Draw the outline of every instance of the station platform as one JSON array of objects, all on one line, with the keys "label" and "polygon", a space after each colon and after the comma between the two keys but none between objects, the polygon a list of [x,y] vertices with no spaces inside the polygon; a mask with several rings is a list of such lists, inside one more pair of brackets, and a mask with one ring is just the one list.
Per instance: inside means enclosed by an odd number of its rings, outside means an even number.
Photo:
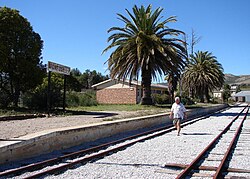
[{"label": "station platform", "polygon": [[[161,113],[163,114],[152,115],[132,118],[126,119],[121,119],[113,121],[106,121],[98,122],[90,124],[83,125],[79,125],[72,127],[66,127],[56,128],[40,131],[41,132],[32,133],[16,138],[11,138],[3,140],[0,140],[0,164],[8,163],[9,162],[18,160],[25,159],[39,155],[48,153],[52,152],[56,150],[62,150],[88,142],[94,141],[103,138],[130,131],[132,131],[144,128],[149,128],[153,126],[169,124],[171,122],[169,118],[169,113]],[[202,116],[211,113],[222,110],[229,106],[225,104],[221,104],[204,108],[199,108],[188,110],[188,117],[189,119]]]}]

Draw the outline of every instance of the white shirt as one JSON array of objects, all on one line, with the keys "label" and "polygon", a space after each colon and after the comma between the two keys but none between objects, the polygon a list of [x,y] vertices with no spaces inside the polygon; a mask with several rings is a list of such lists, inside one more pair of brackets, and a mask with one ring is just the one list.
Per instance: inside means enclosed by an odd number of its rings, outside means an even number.
[{"label": "white shirt", "polygon": [[178,103],[174,103],[171,108],[171,112],[173,112],[173,118],[179,118],[183,119],[184,118],[184,114],[186,111],[186,109],[182,103],[176,104]]}]

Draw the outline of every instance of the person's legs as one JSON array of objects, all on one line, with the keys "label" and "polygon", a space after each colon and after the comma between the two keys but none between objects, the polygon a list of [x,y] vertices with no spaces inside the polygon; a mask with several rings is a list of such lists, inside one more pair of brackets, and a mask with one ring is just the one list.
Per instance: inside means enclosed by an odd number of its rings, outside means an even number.
[{"label": "person's legs", "polygon": [[178,128],[177,123],[174,124],[176,125],[174,125],[176,129]]},{"label": "person's legs", "polygon": [[180,124],[180,120],[178,120],[176,124],[176,126],[178,134],[177,134],[179,137],[181,128]]},{"label": "person's legs", "polygon": [[177,119],[173,119],[173,124],[175,127],[176,129],[177,127]]}]

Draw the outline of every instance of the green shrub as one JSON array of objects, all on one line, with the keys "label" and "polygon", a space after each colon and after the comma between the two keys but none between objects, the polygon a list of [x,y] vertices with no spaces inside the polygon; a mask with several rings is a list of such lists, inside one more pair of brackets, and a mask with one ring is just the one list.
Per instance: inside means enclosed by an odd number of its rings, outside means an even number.
[{"label": "green shrub", "polygon": [[170,96],[166,94],[152,94],[152,96],[154,103],[159,104],[169,104],[171,99],[170,100]]},{"label": "green shrub", "polygon": [[[47,103],[48,83],[48,79],[47,77],[43,79],[43,83],[35,88],[34,90],[27,92],[23,95],[23,105],[31,109],[46,109],[47,107]],[[63,86],[63,80],[59,75],[55,74],[52,73],[51,78],[50,100],[50,104],[51,108],[61,107],[62,106],[63,94],[63,90],[62,92]]]},{"label": "green shrub", "polygon": [[72,107],[74,107],[79,106],[80,100],[79,93],[73,91],[68,93],[67,92],[66,101],[67,106]]},{"label": "green shrub", "polygon": [[191,105],[195,103],[192,99],[186,96],[182,97],[181,98],[181,102],[185,105]]},{"label": "green shrub", "polygon": [[9,107],[9,105],[11,102],[10,96],[4,91],[2,90],[0,90],[0,107],[6,108],[8,105]]},{"label": "green shrub", "polygon": [[[31,109],[46,109],[47,107],[47,86],[38,86],[34,91],[28,92],[24,94],[23,99],[23,105]],[[50,102],[51,108],[59,107],[62,106],[62,93],[60,89],[61,88],[55,88],[51,89],[51,95]]]},{"label": "green shrub", "polygon": [[32,92],[28,92],[24,93],[23,98],[23,104],[24,106],[29,108],[30,109],[46,109],[47,107],[47,93],[43,92],[45,91],[37,92],[39,91],[34,91]]},{"label": "green shrub", "polygon": [[211,103],[216,104],[223,103],[223,100],[219,98],[215,97],[214,96],[211,100]]},{"label": "green shrub", "polygon": [[234,104],[235,102],[236,101],[232,98],[229,98],[228,103],[230,104]]},{"label": "green shrub", "polygon": [[72,92],[74,91],[67,93],[66,102],[67,106],[69,107],[86,106],[90,106],[97,105],[96,96],[95,92],[93,91],[79,92]]}]

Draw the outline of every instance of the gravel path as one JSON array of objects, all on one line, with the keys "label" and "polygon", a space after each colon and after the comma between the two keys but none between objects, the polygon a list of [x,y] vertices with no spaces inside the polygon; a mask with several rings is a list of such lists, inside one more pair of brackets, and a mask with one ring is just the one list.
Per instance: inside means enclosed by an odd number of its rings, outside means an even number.
[{"label": "gravel path", "polygon": [[[52,116],[54,117],[46,118],[48,117],[42,118],[36,118],[23,120],[1,121],[0,122],[0,140],[2,139],[3,140],[12,138],[16,138],[32,133],[38,132],[49,129],[53,129],[66,127],[70,127],[101,122],[105,121],[106,120],[113,120],[118,119],[138,116],[142,116],[143,111],[133,111],[129,112],[125,111],[112,111],[107,112],[103,111],[104,112],[91,112],[85,115],[58,117]],[[151,111],[146,111],[147,113],[145,114],[149,114],[153,112]]]},{"label": "gravel path", "polygon": [[[84,178],[93,179],[97,178],[114,179],[120,178],[139,179],[148,179],[175,178],[177,174],[169,174],[172,172],[180,172],[180,170],[172,170],[162,167],[167,163],[173,163],[188,164],[211,142],[213,138],[217,136],[225,126],[229,124],[234,117],[235,113],[238,113],[243,108],[232,108],[224,112],[210,117],[187,126],[182,129],[180,136],[177,136],[175,131],[169,133],[134,145],[116,153],[114,153],[102,159],[97,160],[67,171],[64,173],[59,175],[46,177],[49,178]],[[237,163],[233,162],[229,164],[236,168],[249,169],[250,161],[243,157],[240,160],[236,159]],[[250,143],[245,142],[242,147],[245,149],[249,149]],[[249,126],[249,116],[244,127]],[[220,151],[225,150],[225,148],[221,148]],[[250,177],[250,174],[243,176]],[[249,131],[249,127],[245,130]]]},{"label": "gravel path", "polygon": [[[250,170],[250,161],[249,163],[250,157],[250,144],[249,146],[250,140],[250,117],[248,116],[243,125],[243,129],[237,143],[237,146],[235,150],[231,160],[229,164],[229,167],[236,168],[240,168]],[[232,173],[232,172],[227,175],[236,176],[246,177],[250,178],[250,174],[246,174]]]}]

